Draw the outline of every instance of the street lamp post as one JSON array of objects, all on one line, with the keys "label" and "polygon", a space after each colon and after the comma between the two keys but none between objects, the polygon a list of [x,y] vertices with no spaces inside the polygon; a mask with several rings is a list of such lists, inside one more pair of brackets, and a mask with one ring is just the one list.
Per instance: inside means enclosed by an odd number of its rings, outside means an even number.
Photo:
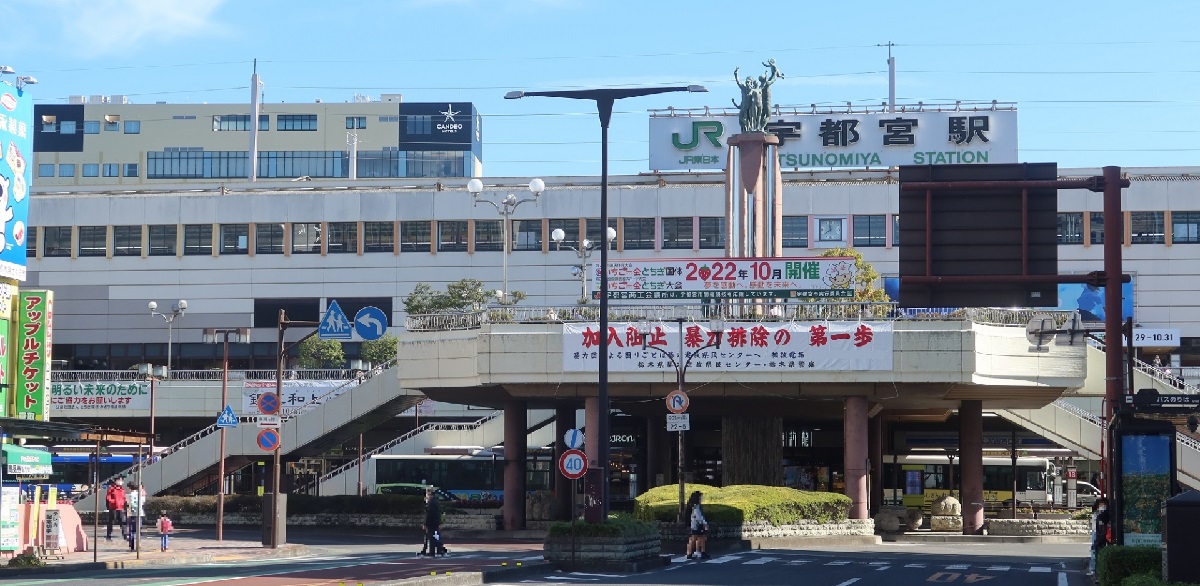
[{"label": "street lamp post", "polygon": [[502,289],[499,296],[500,304],[509,305],[511,297],[507,277],[507,260],[511,246],[509,234],[510,226],[510,218],[513,213],[521,204],[532,201],[536,203],[545,188],[544,181],[539,178],[532,179],[528,186],[534,197],[518,200],[516,195],[510,193],[498,202],[487,199],[480,200],[479,196],[485,186],[479,178],[473,178],[468,183],[467,189],[472,195],[474,208],[481,201],[493,205],[501,216],[502,220]]},{"label": "street lamp post", "polygon": [[[203,342],[210,344],[216,344],[220,340],[223,345],[221,406],[223,410],[228,402],[229,344],[231,334],[236,335],[236,343],[246,344],[250,342],[250,328],[205,328],[203,335]],[[217,541],[223,541],[223,522],[225,487],[226,428],[220,428],[218,472],[218,489],[216,531]]]},{"label": "street lamp post", "polygon": [[[282,405],[283,367],[286,356],[289,349],[318,334],[316,329],[290,345],[285,345],[285,333],[289,326],[318,327],[321,322],[313,321],[291,320],[287,317],[284,309],[279,309],[277,321],[277,361],[275,394],[278,405]],[[281,454],[282,450],[279,445],[273,452],[270,517],[263,516],[263,528],[270,528],[269,534],[264,536],[264,545],[272,549],[277,549],[283,544],[280,540],[280,530],[276,525],[280,522],[279,503],[281,496],[281,471],[282,461]]]},{"label": "street lamp post", "polygon": [[[589,471],[598,485],[600,503],[590,502],[585,511],[586,519],[592,523],[601,523],[606,519],[609,508],[609,474],[608,461],[610,457],[608,377],[608,277],[607,272],[608,246],[600,248],[599,325],[603,341],[598,363],[598,392],[599,428],[598,461],[589,463]],[[708,92],[702,85],[591,89],[556,91],[511,91],[505,94],[505,99],[519,99],[525,97],[553,97],[596,101],[601,129],[601,174],[600,197],[600,222],[602,226],[608,227],[608,133],[614,102],[621,99],[671,92]]]},{"label": "street lamp post", "polygon": [[188,306],[187,301],[181,299],[172,305],[171,313],[161,312],[156,311],[158,306],[157,301],[149,301],[148,306],[151,315],[162,317],[167,324],[168,332],[167,362],[166,369],[166,375],[170,377],[171,368],[173,321],[177,318],[183,316]]},{"label": "street lamp post", "polygon": [[139,374],[145,377],[150,383],[150,411],[149,416],[150,420],[149,425],[150,460],[152,461],[155,455],[155,451],[156,433],[155,429],[156,415],[156,380],[166,376],[166,368],[160,365],[156,366],[149,363],[137,364]]},{"label": "street lamp post", "polygon": [[[713,347],[720,348],[725,326],[724,320],[715,317],[710,323],[707,343],[688,352],[684,353],[684,318],[675,318],[679,336],[679,353],[672,353],[657,346],[648,344],[655,328],[648,322],[639,322],[638,329],[643,351],[653,350],[666,356],[675,369],[677,377],[677,390],[685,394],[686,372],[692,359],[706,349]],[[682,522],[686,519],[685,502],[685,483],[684,430],[678,432],[678,457],[677,470],[679,489],[679,500],[678,521]],[[665,340],[660,341],[665,345]]]},{"label": "street lamp post", "polygon": [[[573,274],[581,279],[581,303],[586,303],[588,299],[588,268],[587,264],[590,257],[597,247],[597,243],[585,238],[578,247],[567,245],[566,247],[575,252],[581,264],[574,268]],[[551,239],[556,243],[556,250],[561,250],[565,239],[565,232],[561,229],[552,230]],[[605,233],[606,241],[604,247],[609,247],[616,237],[616,231],[611,227],[607,227]]]}]

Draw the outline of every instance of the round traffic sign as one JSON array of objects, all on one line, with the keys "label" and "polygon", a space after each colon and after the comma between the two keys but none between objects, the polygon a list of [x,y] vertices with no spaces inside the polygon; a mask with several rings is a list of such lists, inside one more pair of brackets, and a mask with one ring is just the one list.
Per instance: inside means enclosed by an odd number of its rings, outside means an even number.
[{"label": "round traffic sign", "polygon": [[564,434],[563,439],[564,445],[569,449],[576,449],[583,446],[585,439],[583,432],[578,429],[570,429]]},{"label": "round traffic sign", "polygon": [[264,415],[275,415],[279,413],[280,403],[277,395],[270,393],[259,394],[257,403],[260,413]]},{"label": "round traffic sign", "polygon": [[671,413],[679,414],[686,412],[690,404],[690,400],[687,394],[679,390],[674,390],[667,394],[665,400],[667,408]]},{"label": "round traffic sign", "polygon": [[264,429],[257,435],[257,444],[260,449],[270,452],[279,448],[280,442],[279,432],[275,429]]},{"label": "round traffic sign", "polygon": [[367,306],[359,310],[356,314],[354,321],[354,330],[363,340],[375,340],[379,339],[386,333],[388,326],[388,322],[386,314],[379,308],[371,306]]},{"label": "round traffic sign", "polygon": [[571,449],[563,452],[558,463],[559,470],[566,478],[574,480],[583,477],[587,468],[587,457],[582,451],[575,449]]}]

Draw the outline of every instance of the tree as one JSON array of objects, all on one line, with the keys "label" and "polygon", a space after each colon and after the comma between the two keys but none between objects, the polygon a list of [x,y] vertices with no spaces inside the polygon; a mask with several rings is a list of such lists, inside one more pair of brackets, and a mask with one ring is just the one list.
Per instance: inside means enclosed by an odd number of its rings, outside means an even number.
[{"label": "tree", "polygon": [[[484,306],[494,298],[492,292],[484,289],[482,281],[470,278],[466,278],[447,284],[445,292],[437,292],[428,283],[418,283],[411,294],[403,300],[407,315],[421,315],[439,313],[459,313],[471,311]],[[510,294],[511,302],[516,303],[526,298],[526,293],[513,290]]]},{"label": "tree", "polygon": [[854,291],[853,301],[885,302],[890,300],[885,291],[877,286],[881,276],[874,268],[872,264],[864,260],[862,254],[851,248],[836,248],[827,250],[820,255],[824,257],[853,257],[855,260],[854,264],[855,274],[853,281]]},{"label": "tree", "polygon": [[386,334],[378,340],[364,341],[361,346],[360,357],[364,360],[369,362],[373,365],[379,365],[384,364],[396,358],[398,349],[398,339],[390,334]]},{"label": "tree", "polygon": [[342,368],[345,364],[345,356],[340,342],[336,340],[322,340],[314,336],[307,339],[300,343],[298,347],[298,364],[300,368],[313,369],[321,369]]}]

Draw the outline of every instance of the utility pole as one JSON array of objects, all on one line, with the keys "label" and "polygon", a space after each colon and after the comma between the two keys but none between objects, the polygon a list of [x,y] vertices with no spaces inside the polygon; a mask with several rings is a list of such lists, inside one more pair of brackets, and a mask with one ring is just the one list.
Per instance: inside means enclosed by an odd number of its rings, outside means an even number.
[{"label": "utility pole", "polygon": [[888,51],[888,60],[887,58],[889,87],[888,98],[888,112],[895,112],[896,100],[896,78],[895,59],[892,55],[892,48],[896,45],[889,40],[886,44],[878,44],[875,46],[887,47]]}]

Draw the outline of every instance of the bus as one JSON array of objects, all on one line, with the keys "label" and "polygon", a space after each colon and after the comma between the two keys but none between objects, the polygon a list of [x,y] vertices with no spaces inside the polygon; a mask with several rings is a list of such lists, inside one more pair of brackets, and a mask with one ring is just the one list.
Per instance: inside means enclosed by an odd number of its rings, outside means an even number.
[{"label": "bus", "polygon": [[[883,469],[884,498],[887,503],[928,509],[934,500],[951,492],[950,459],[944,455],[884,456]],[[1016,469],[1017,488],[1016,499],[1019,505],[1028,504],[1042,506],[1050,504],[1053,496],[1048,482],[1053,476],[1054,469],[1049,459],[1041,457],[1018,457]],[[1013,498],[1013,465],[1010,457],[983,457],[983,484],[985,508],[999,508],[1011,503]],[[961,487],[961,463],[956,457],[953,468],[954,491],[956,495]]]},{"label": "bus", "polygon": [[[403,484],[432,485],[468,502],[501,502],[503,498],[504,459],[502,453],[497,450],[478,449],[463,453],[435,453],[420,455],[372,455],[364,468],[364,486],[370,494],[379,493],[381,486]],[[526,491],[548,490],[552,488],[554,463],[552,450],[530,448],[526,468]],[[430,451],[440,451],[435,447]]]},{"label": "bus", "polygon": [[[51,465],[52,471],[50,475],[35,478],[4,476],[3,483],[7,486],[21,485],[24,501],[31,500],[36,487],[41,487],[42,498],[45,498],[49,487],[54,486],[57,492],[57,499],[70,500],[88,490],[95,480],[96,460],[94,445],[54,445],[36,448],[51,451]],[[101,448],[98,468],[99,478],[101,482],[133,466],[136,457],[138,445],[115,445]],[[143,447],[144,452],[143,456],[149,456],[148,448]]]}]

